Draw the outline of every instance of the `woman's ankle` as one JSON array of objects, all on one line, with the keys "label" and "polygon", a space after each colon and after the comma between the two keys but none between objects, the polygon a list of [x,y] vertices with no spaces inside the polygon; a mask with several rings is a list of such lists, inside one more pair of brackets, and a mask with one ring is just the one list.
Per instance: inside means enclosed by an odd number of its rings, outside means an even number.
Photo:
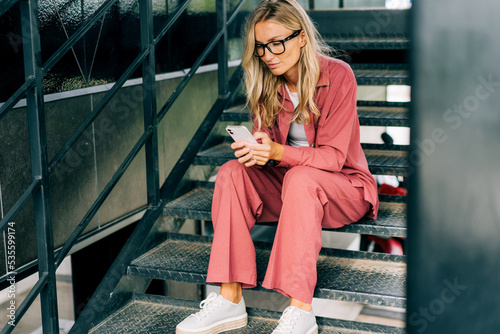
[{"label": "woman's ankle", "polygon": [[290,306],[294,306],[299,308],[307,312],[311,311],[312,307],[312,305],[301,301],[291,297]]},{"label": "woman's ankle", "polygon": [[233,283],[222,283],[220,293],[223,297],[225,299],[236,304],[240,302],[242,298],[242,292],[241,283],[235,282],[231,282]]}]

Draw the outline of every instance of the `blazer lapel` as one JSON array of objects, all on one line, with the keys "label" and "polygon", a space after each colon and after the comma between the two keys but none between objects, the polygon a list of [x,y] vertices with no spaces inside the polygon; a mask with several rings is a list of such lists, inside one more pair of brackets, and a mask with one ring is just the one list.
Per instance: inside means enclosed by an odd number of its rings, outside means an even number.
[{"label": "blazer lapel", "polygon": [[278,91],[282,97],[283,110],[278,115],[278,125],[280,133],[280,140],[281,140],[280,144],[287,144],[287,139],[290,126],[290,122],[292,118],[293,112],[294,107],[292,102],[284,85],[281,85]]}]

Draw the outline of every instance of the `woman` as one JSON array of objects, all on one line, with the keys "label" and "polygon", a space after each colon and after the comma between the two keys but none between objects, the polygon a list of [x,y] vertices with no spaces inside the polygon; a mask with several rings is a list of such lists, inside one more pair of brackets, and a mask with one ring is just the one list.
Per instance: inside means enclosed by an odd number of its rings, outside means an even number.
[{"label": "woman", "polygon": [[290,305],[284,312],[274,333],[304,334],[317,333],[317,327],[311,304],[316,283],[316,264],[321,246],[321,228],[337,228],[357,221],[366,215],[375,219],[378,211],[378,200],[376,184],[369,170],[360,142],[356,104],[357,84],[351,68],[345,62],[326,56],[328,49],[322,44],[317,31],[304,10],[293,0],[264,0],[254,11],[247,25],[242,65],[245,71],[248,107],[254,112],[254,137],[261,143],[236,142],[231,145],[237,159],[222,165],[216,180],[212,210],[214,236],[206,282],[221,285],[220,295],[213,293],[201,303],[202,310],[184,320],[177,328],[177,333],[215,333],[245,326],[248,321],[241,289],[255,287],[257,283],[255,251],[250,232],[256,222],[279,221],[264,281],[262,286],[277,291],[290,298]]}]

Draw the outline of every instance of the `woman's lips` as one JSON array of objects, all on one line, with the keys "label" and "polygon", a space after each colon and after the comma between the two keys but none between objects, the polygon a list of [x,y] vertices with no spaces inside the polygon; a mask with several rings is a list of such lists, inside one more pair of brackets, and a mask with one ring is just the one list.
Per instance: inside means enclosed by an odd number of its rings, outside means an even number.
[{"label": "woman's lips", "polygon": [[268,64],[268,67],[272,69],[277,67],[279,64],[280,63],[275,63],[273,64]]}]

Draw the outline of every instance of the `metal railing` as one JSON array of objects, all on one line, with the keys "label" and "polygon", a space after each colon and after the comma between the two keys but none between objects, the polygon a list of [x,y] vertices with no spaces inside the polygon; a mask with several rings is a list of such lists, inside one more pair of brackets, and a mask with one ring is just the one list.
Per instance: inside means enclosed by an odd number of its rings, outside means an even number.
[{"label": "metal railing", "polygon": [[[163,205],[173,199],[173,193],[222,111],[226,106],[240,81],[241,67],[237,70],[230,81],[228,77],[228,43],[227,28],[234,20],[245,0],[241,0],[229,18],[226,0],[216,0],[217,16],[217,32],[168,100],[157,113],[155,70],[155,47],[185,10],[192,0],[185,0],[159,31],[158,35],[154,37],[152,0],[139,0],[141,51],[99,103],[52,159],[48,162],[43,87],[43,77],[86,33],[118,0],[106,0],[94,13],[46,62],[42,65],[37,0],[2,0],[0,4],[0,16],[16,3],[20,1],[22,28],[25,82],[0,108],[0,120],[25,96],[27,103],[32,179],[31,184],[0,222],[0,232],[4,232],[32,197],[34,203],[39,279],[18,309],[13,323],[7,323],[0,333],[11,333],[39,294],[41,299],[43,333],[59,333],[55,271],[69,253],[99,209],[142,148],[146,151],[146,173],[148,208],[129,239],[80,316],[73,328],[71,333],[83,333],[88,331],[97,315],[105,306],[129,262],[141,247],[144,237],[149,232],[161,213]],[[49,175],[64,158],[83,133],[86,127],[92,124],[113,97],[138,67],[142,66],[143,79],[144,131],[136,143],[61,249],[55,254],[52,227],[52,218],[50,207]],[[218,69],[219,97],[213,106],[162,186],[159,183],[159,169],[158,126],[189,81],[216,45],[218,45]]]}]

